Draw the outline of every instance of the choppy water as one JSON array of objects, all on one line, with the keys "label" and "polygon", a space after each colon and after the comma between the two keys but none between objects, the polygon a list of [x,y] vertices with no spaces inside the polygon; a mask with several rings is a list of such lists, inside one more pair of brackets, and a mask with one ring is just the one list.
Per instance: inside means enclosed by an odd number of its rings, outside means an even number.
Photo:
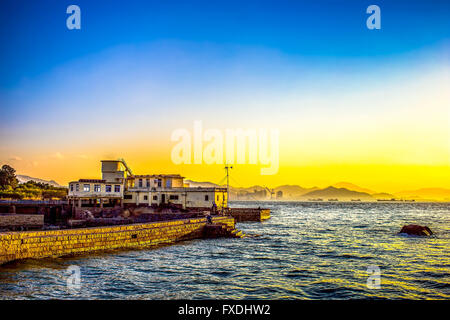
[{"label": "choppy water", "polygon": [[[78,299],[230,299],[286,299],[291,298],[314,299],[385,298],[423,299],[427,298],[450,299],[450,204],[388,203],[234,203],[239,206],[259,206],[272,208],[272,218],[264,223],[239,223],[237,227],[247,233],[260,234],[257,238],[196,240],[153,249],[125,251],[67,258],[22,261],[0,267],[0,287],[1,299],[45,299],[49,298]],[[397,235],[402,225],[412,223],[428,225],[437,235],[431,238]],[[66,269],[71,265],[79,266],[81,273],[81,289],[73,291],[68,290]],[[379,266],[381,273],[380,289],[370,289],[366,286],[368,277],[367,268],[371,265]]]}]

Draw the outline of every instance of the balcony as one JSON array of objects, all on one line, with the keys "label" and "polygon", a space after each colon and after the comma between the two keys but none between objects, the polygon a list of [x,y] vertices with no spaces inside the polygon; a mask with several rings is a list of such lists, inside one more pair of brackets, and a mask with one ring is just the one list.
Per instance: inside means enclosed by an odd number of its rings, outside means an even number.
[{"label": "balcony", "polygon": [[76,191],[69,191],[68,197],[73,197],[100,198],[120,198],[123,196],[123,192],[106,192]]}]

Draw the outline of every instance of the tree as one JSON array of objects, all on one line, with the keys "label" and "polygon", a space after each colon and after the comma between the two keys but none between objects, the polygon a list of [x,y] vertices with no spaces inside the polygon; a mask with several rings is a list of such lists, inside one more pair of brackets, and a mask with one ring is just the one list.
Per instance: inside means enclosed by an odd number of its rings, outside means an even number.
[{"label": "tree", "polygon": [[0,171],[0,188],[4,190],[10,187],[13,189],[17,187],[18,181],[15,174],[15,169],[10,166],[5,164],[6,165],[3,165]]}]

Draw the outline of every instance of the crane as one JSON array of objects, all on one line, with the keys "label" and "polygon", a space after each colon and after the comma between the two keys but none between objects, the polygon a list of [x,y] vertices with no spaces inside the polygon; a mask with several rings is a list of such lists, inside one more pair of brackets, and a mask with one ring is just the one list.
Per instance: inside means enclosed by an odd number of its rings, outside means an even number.
[{"label": "crane", "polygon": [[123,158],[119,158],[118,161],[120,161],[123,165],[125,168],[125,169],[129,176],[133,176],[133,174],[131,170],[128,166]]},{"label": "crane", "polygon": [[273,197],[273,196],[275,193],[274,189],[269,189],[268,187],[264,186],[264,187],[270,194],[270,198],[272,201]]}]

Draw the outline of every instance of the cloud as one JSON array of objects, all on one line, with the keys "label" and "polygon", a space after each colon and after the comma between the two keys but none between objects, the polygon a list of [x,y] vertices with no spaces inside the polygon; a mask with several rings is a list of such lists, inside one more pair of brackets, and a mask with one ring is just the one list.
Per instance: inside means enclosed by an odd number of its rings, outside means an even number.
[{"label": "cloud", "polygon": [[87,155],[83,154],[80,154],[76,156],[79,158],[84,159],[88,159],[89,157]]},{"label": "cloud", "polygon": [[12,156],[12,157],[8,159],[11,161],[22,161],[22,158],[18,156]]},{"label": "cloud", "polygon": [[113,153],[104,153],[102,156],[103,159],[117,159],[117,155]]},{"label": "cloud", "polygon": [[52,157],[60,160],[64,159],[64,155],[63,155],[59,152],[57,152],[50,157]]}]

